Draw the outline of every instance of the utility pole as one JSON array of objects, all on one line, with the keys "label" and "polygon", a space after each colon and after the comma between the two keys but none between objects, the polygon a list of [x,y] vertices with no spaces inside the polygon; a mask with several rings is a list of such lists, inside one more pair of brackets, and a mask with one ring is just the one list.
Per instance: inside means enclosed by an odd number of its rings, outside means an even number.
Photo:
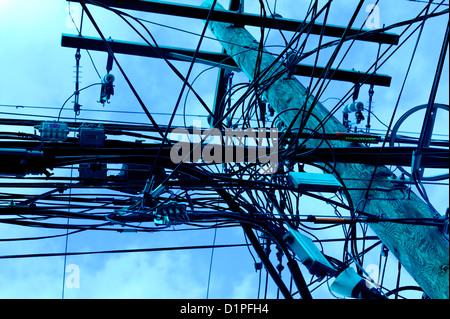
[{"label": "utility pole", "polygon": [[[435,227],[406,224],[384,223],[380,222],[369,225],[431,299],[449,299],[449,246],[439,229]],[[383,166],[376,167],[376,157],[374,157],[374,165],[354,163],[336,163],[336,173],[344,180],[354,207],[372,215],[389,218],[431,218],[435,217],[425,202],[412,193],[408,196],[405,190],[396,189],[388,179],[392,174],[389,169]],[[239,68],[253,81],[256,71],[258,58],[259,44],[247,30],[229,23],[210,21],[209,28],[220,42],[228,54],[232,56]],[[286,73],[264,90],[263,95],[278,114],[289,109],[299,109],[304,105],[304,113],[310,109],[314,99],[311,95],[307,102],[307,90],[295,77],[291,77]],[[275,60],[274,56],[264,51],[259,59],[261,72],[267,71],[260,81],[261,82],[285,68],[281,62]],[[348,132],[338,119],[331,117],[324,126],[325,133]],[[312,108],[312,114],[321,121],[329,116],[329,112],[322,104],[317,101]],[[280,117],[286,125],[290,125],[294,119],[296,111],[283,112]],[[330,141],[332,147],[350,147],[351,143],[340,141]],[[313,130],[317,128],[318,122],[312,118],[306,123],[305,128]],[[206,0],[202,6],[210,8],[213,0]],[[294,129],[299,127],[300,121],[298,118],[293,125]],[[377,191],[371,190],[368,194],[366,190],[369,186]],[[216,9],[223,9],[216,3]],[[368,182],[375,176],[370,186]]]}]

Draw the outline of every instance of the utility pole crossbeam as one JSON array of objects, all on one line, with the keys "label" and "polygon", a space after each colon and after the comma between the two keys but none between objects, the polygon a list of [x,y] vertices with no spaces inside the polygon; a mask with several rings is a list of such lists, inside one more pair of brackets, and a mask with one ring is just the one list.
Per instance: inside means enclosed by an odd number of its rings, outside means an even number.
[{"label": "utility pole crossbeam", "polygon": [[[109,44],[114,53],[147,57],[154,58],[160,58],[164,57],[170,60],[187,61],[191,61],[196,50],[164,46],[160,46],[156,49],[146,44],[126,41],[111,40]],[[334,69],[332,68],[326,78],[336,80],[357,83],[372,84],[378,86],[390,87],[391,81],[391,76],[380,74],[372,74],[366,75],[362,72],[352,70]],[[108,52],[101,38],[85,36],[79,36],[67,34],[63,34],[60,42],[63,47]],[[224,52],[220,53],[205,51],[198,51],[196,62],[218,67],[223,69],[240,70],[232,58]],[[302,64],[297,64],[293,70],[293,75],[318,77],[322,75],[325,68],[318,66],[315,69],[312,65]]]},{"label": "utility pole crossbeam", "polygon": [[[449,247],[441,232],[435,227],[389,223],[377,223],[370,226],[430,298],[437,299],[449,299]],[[407,197],[404,190],[393,190],[389,192],[371,191],[366,197],[366,190],[376,168],[376,176],[371,186],[371,190],[377,187],[384,189],[394,188],[388,178],[392,173],[385,167],[358,163],[336,163],[336,173],[346,181],[345,185],[349,190],[350,199],[356,209],[361,209],[364,205],[364,211],[375,216],[382,216],[388,218],[434,218],[433,214],[426,203],[412,193]],[[254,80],[255,70],[257,64],[259,44],[247,30],[229,23],[210,21],[208,26],[212,32],[221,43],[228,54],[232,56],[241,70],[248,76],[250,80]],[[306,102],[306,89],[296,78],[284,75],[264,90],[263,95],[278,114],[288,109],[297,109],[306,104],[305,112],[311,108],[313,97]],[[281,63],[274,63],[275,58],[264,50],[260,60],[260,68],[261,72],[272,66],[266,77],[284,68]],[[338,119],[331,117],[326,123],[324,128],[326,133],[347,132],[345,128]],[[317,119],[323,119],[329,115],[329,111],[320,103],[316,103],[311,112]],[[285,112],[279,116],[288,126],[293,120],[296,112]],[[329,141],[333,147],[351,147],[351,143],[340,141]],[[305,127],[313,130],[317,128],[318,123],[311,118]],[[212,1],[207,0],[202,5],[210,9]],[[300,123],[296,122],[293,128],[298,128]]]},{"label": "utility pole crossbeam", "polygon": [[[94,4],[101,5],[110,7],[163,14],[182,17],[206,20],[210,9],[197,6],[172,3],[160,1],[138,0],[96,0]],[[259,27],[262,25],[267,28],[278,29],[285,31],[290,31],[297,32],[302,25],[305,25],[305,21],[294,20],[275,17],[262,17],[256,14],[251,14],[233,11],[228,11],[223,8],[215,11],[210,17],[211,21],[217,21],[235,24],[236,25],[246,25]],[[356,36],[356,39],[364,41],[397,45],[399,40],[399,35],[385,32],[377,32],[373,30],[360,30],[355,28],[350,30],[348,36]],[[327,25],[324,36],[341,38],[344,33],[345,27],[331,25]],[[318,23],[313,23],[311,27],[311,34],[320,35],[324,25]],[[80,0],[67,0],[73,2],[80,2]]]}]

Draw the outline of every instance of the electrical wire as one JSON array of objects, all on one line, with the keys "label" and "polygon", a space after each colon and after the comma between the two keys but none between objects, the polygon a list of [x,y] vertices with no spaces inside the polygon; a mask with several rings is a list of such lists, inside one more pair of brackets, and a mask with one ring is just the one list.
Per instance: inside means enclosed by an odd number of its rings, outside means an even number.
[{"label": "electrical wire", "polygon": [[102,85],[102,83],[94,83],[82,88],[77,90],[71,95],[67,98],[60,108],[59,111],[57,119],[58,123],[60,121],[61,113],[64,107],[70,99],[75,96],[80,92],[93,86],[100,85]]},{"label": "electrical wire", "polygon": [[[209,299],[210,283],[211,276],[212,270],[213,259],[215,246],[217,231],[217,227],[214,227],[214,234],[212,246],[211,250],[211,254],[209,268],[208,279],[207,288],[206,299]],[[217,226],[217,223],[216,224]]]},{"label": "electrical wire", "polygon": [[[412,53],[406,73],[402,83],[401,89],[394,108],[386,134],[385,139],[383,143],[376,161],[375,167],[370,181],[368,187],[369,190],[375,177],[376,173],[384,148],[386,144],[387,138],[393,123],[395,116],[396,112],[398,108],[407,79],[412,66],[417,49],[419,43],[421,38],[426,19],[425,18],[421,24],[419,33]],[[369,191],[367,190],[364,197],[366,200],[368,197]],[[425,17],[428,13],[428,10],[430,5],[428,5],[426,10]],[[367,201],[365,201],[363,205],[363,211],[365,206]]]},{"label": "electrical wire", "polygon": [[[210,249],[214,246],[208,245],[201,245],[197,246],[190,246],[168,247],[151,248],[131,249],[105,250],[97,251],[75,252],[51,253],[20,254],[14,255],[0,255],[0,259],[8,259],[31,258],[54,257],[65,256],[87,255],[100,254],[109,254],[128,253],[149,252],[166,251],[185,250],[206,249]],[[244,247],[248,245],[244,244],[225,244],[223,245],[215,245],[214,248],[231,248]]]}]

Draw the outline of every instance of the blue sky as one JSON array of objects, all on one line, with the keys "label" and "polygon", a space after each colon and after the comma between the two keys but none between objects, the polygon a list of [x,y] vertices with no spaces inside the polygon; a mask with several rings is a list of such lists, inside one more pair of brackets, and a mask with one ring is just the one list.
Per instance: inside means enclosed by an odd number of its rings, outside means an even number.
[{"label": "blue sky", "polygon": [[[61,33],[76,34],[65,0],[0,0],[0,118],[39,118],[39,115],[57,116],[60,106],[74,91],[75,50],[61,47]],[[68,256],[65,263],[79,266],[80,288],[64,288],[65,298],[206,298],[211,253],[210,248],[201,250],[102,255]],[[45,258],[0,259],[0,298],[61,298],[64,275],[64,257],[49,257]],[[182,83],[161,60],[118,55],[118,59],[147,106],[158,122],[167,123],[169,116],[158,114],[171,112],[178,96]],[[87,232],[69,236],[68,251],[88,251],[179,246],[212,245],[215,230],[143,233]],[[259,274],[255,272],[253,259],[246,247],[214,250],[209,296],[213,298],[256,298]],[[396,119],[413,106],[427,103],[448,15],[427,22],[397,113]],[[92,119],[131,121],[147,123],[146,115],[126,112],[141,112],[139,105],[115,65],[112,72],[116,77],[115,92],[110,104],[103,106],[98,103],[99,89],[95,87],[83,91],[80,96],[82,111],[77,121]],[[374,112],[383,123],[389,122],[416,38],[414,35],[378,72],[392,76],[392,84],[390,88],[375,87]],[[0,255],[5,255],[64,251],[66,240],[62,238],[23,242],[0,242]],[[380,0],[380,24],[390,24],[415,17],[425,4],[403,0],[390,1]],[[90,6],[92,12],[105,36],[115,39],[142,42],[140,38],[119,19],[109,12]],[[364,71],[375,61],[378,45],[371,43],[357,42],[343,62],[342,68]],[[199,37],[149,24],[150,29],[160,45],[195,48]],[[200,33],[203,27],[201,21],[152,14],[134,13],[151,21]],[[217,70],[213,69],[200,75],[193,86],[207,103],[212,106]],[[346,25],[358,1],[341,1],[334,1],[328,23],[338,25]],[[0,238],[29,237],[60,233],[39,229],[0,224]],[[277,12],[286,18],[303,19],[309,2],[288,0],[277,2]],[[427,185],[430,200],[439,212],[444,212],[448,205],[448,179],[445,185]],[[215,244],[236,244],[245,243],[243,232],[240,228],[217,229]],[[82,87],[100,81],[85,50],[82,50]],[[342,97],[351,87],[350,83],[332,82],[321,99]],[[436,101],[448,105],[448,55]],[[205,113],[191,93],[187,99],[187,114],[196,114],[206,128]],[[105,74],[107,54],[103,52],[91,52],[93,60],[101,75]],[[314,214],[319,210],[330,210],[324,203],[307,202],[302,205],[303,214]],[[267,41],[273,51],[281,50],[283,41],[277,32],[272,31]],[[438,118],[436,128],[448,138],[448,114]],[[205,39],[200,49],[219,52],[221,48],[217,41]],[[259,1],[247,0],[244,7],[247,12],[259,13]],[[72,104],[68,103],[61,115],[69,121],[74,119]],[[83,35],[98,36],[85,16]],[[368,255],[367,265],[378,265],[380,251],[376,249],[372,255]],[[312,295],[321,298],[330,298],[330,294],[325,284]],[[73,3],[70,7],[75,22],[79,24],[81,8]],[[421,123],[419,118],[405,127],[407,131],[419,132]],[[327,252],[341,256],[339,244],[326,246]],[[369,87],[361,87],[360,100],[367,104]],[[363,9],[354,25],[358,27],[364,23],[367,13]],[[182,74],[186,74],[190,64],[183,62],[175,62]],[[397,265],[394,257],[390,256],[388,267],[396,274]],[[381,131],[385,127],[372,117],[372,129]],[[191,80],[204,70],[205,66],[194,66]],[[402,271],[402,284],[414,283],[408,274]],[[268,297],[276,297],[275,285],[269,282]],[[324,65],[332,51],[324,51],[319,64]],[[247,81],[243,74],[235,74],[234,83]],[[396,276],[386,275],[386,282],[395,285]],[[185,1],[177,3],[200,5],[202,1]],[[330,99],[325,104],[332,109],[336,100]],[[182,125],[182,117],[178,116],[173,125]],[[248,28],[258,38],[258,28]],[[13,127],[5,126],[0,131],[11,131]],[[317,39],[307,45],[314,49]],[[221,4],[226,7],[229,1],[221,0]],[[365,1],[364,8],[375,1]],[[286,268],[282,276],[289,278]],[[268,3],[273,11],[274,0]],[[305,84],[308,78],[298,78]],[[411,297],[416,298],[421,295],[411,293]],[[10,192],[1,187],[0,192]],[[320,8],[326,1],[319,1]],[[324,235],[333,237],[333,232]],[[16,128],[21,132],[27,128]],[[403,29],[393,29],[398,33]]]}]

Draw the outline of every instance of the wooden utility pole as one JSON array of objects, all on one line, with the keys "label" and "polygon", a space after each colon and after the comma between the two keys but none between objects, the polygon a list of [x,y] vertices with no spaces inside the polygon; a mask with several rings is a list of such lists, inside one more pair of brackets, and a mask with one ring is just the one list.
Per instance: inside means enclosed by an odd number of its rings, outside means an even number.
[{"label": "wooden utility pole", "polygon": [[[439,229],[433,226],[425,226],[384,222],[369,225],[430,298],[437,299],[449,299],[449,246]],[[377,168],[371,189],[380,189],[380,191],[371,190],[367,197],[366,191],[375,169],[375,157],[373,165],[350,163],[337,163],[336,172],[344,180],[354,206],[358,209],[363,209],[367,213],[388,218],[433,218],[434,214],[430,210],[427,204],[414,194],[406,194],[407,190],[397,190],[388,179],[393,173],[383,165]],[[209,28],[221,43],[223,47],[249,79],[253,80],[256,72],[258,58],[259,44],[246,29],[222,22],[210,21]],[[304,111],[309,111],[314,98],[310,96],[306,104],[307,93],[305,88],[295,77],[291,77],[286,74],[273,83],[262,92],[265,98],[278,113],[288,109],[299,109],[305,105]],[[279,60],[274,64],[275,58],[265,50],[260,57],[260,72],[272,67],[260,81],[261,82],[285,68]],[[325,133],[347,132],[346,128],[333,116],[325,123]],[[321,120],[328,116],[329,112],[321,103],[316,102],[312,110],[312,114]],[[293,121],[296,111],[287,111],[280,116],[287,126]],[[319,123],[311,117],[305,128],[314,130]],[[333,147],[349,147],[351,143],[339,141],[332,141]],[[206,0],[202,6],[210,8],[213,0]],[[295,121],[293,128],[299,128],[299,121]],[[216,10],[224,10],[217,3]]]}]

